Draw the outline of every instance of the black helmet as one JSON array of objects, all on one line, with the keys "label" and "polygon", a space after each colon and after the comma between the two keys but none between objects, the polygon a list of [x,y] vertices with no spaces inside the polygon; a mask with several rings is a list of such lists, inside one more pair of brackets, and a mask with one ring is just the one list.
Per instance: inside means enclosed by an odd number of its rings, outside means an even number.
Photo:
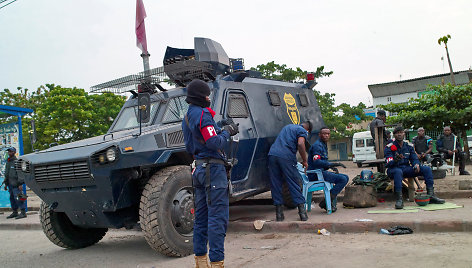
[{"label": "black helmet", "polygon": [[188,84],[187,89],[187,95],[186,102],[192,104],[197,105],[203,107],[209,107],[210,103],[206,99],[207,96],[209,96],[211,92],[209,87],[207,83],[201,80],[197,79],[194,80]]}]

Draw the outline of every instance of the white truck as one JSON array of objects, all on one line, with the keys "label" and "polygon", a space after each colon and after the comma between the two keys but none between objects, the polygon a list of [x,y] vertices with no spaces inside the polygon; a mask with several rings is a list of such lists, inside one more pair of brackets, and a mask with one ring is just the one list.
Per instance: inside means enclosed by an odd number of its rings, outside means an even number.
[{"label": "white truck", "polygon": [[358,167],[362,167],[362,162],[369,160],[375,160],[376,158],[374,142],[372,137],[370,131],[366,131],[362,132],[354,133],[352,143],[353,162],[357,164]]}]

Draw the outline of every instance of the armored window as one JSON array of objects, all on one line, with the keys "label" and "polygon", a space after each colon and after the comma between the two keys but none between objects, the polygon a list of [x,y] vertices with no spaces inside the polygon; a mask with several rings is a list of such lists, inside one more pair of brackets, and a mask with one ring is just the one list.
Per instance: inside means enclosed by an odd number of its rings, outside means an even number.
[{"label": "armored window", "polygon": [[278,92],[274,91],[270,91],[266,94],[268,94],[269,101],[272,106],[280,106],[281,104],[281,100],[279,95]]},{"label": "armored window", "polygon": [[240,94],[232,94],[229,96],[228,105],[228,116],[232,118],[246,118],[249,116],[249,112],[246,100],[244,96]]},{"label": "armored window", "polygon": [[305,93],[302,93],[298,94],[298,96],[300,101],[300,105],[303,107],[305,107],[309,106],[309,103],[308,98]]},{"label": "armored window", "polygon": [[167,108],[163,116],[162,123],[167,123],[181,121],[184,117],[187,112],[189,105],[185,101],[185,96],[181,96],[176,98],[170,99],[168,103]]},{"label": "armored window", "polygon": [[[134,128],[139,126],[139,114],[137,106],[134,106],[130,107],[124,108],[116,122],[112,130],[113,131],[117,131],[121,130]],[[149,122],[148,123],[144,123],[141,125],[145,126],[150,125],[153,120],[157,110],[159,106],[159,102],[154,102],[152,103],[151,104],[151,109],[150,113],[151,117]]]}]

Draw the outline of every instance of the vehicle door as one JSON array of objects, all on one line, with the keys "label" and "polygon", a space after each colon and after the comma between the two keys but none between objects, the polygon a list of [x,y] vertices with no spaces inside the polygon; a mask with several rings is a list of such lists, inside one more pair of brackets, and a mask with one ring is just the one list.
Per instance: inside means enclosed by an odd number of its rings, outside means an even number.
[{"label": "vehicle door", "polygon": [[357,162],[366,160],[365,141],[365,139],[363,138],[358,138],[353,141],[353,146],[354,148],[353,153],[355,156]]},{"label": "vehicle door", "polygon": [[366,138],[365,141],[365,159],[368,160],[375,160],[376,158],[375,147],[374,142],[372,138]]},{"label": "vehicle door", "polygon": [[235,155],[238,161],[236,165],[232,168],[231,180],[233,183],[236,191],[238,191],[238,184],[247,179],[254,159],[254,150],[257,143],[258,137],[255,127],[254,121],[248,104],[248,100],[246,95],[243,91],[235,89],[228,89],[225,93],[225,101],[223,118],[231,118],[235,123],[239,124],[239,133],[233,137],[240,140],[238,143],[232,142],[226,151],[227,157],[231,157]]}]

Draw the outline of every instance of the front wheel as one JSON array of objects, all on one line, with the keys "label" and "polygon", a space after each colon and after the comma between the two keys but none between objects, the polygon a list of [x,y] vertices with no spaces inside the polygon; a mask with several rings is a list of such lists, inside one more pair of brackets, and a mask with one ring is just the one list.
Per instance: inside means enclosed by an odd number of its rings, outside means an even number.
[{"label": "front wheel", "polygon": [[76,249],[90,246],[100,241],[104,236],[108,229],[104,228],[84,228],[74,225],[69,219],[65,213],[61,212],[54,212],[46,203],[42,202],[40,208],[40,220],[43,231],[49,240],[58,246],[70,249]]},{"label": "front wheel", "polygon": [[167,256],[177,257],[181,257],[189,255],[193,253],[193,235],[194,207],[192,181],[190,170],[188,166],[174,166],[167,167],[157,172],[150,178],[143,191],[140,204],[140,225],[144,233],[145,238],[149,245],[155,250]]}]

